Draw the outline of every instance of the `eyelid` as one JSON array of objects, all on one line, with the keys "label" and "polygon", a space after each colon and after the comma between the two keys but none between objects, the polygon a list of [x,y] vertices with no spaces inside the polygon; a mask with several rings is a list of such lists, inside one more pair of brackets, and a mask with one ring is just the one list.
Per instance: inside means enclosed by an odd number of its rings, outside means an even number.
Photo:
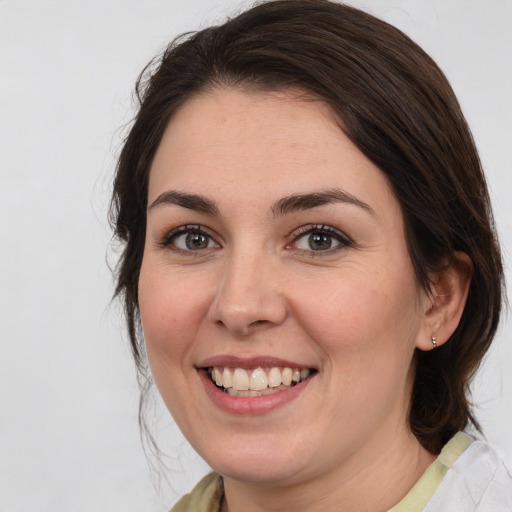
[{"label": "eyelid", "polygon": [[328,234],[337,240],[339,244],[332,248],[324,251],[309,251],[304,249],[300,249],[301,251],[311,253],[317,256],[331,254],[348,246],[354,245],[352,239],[342,231],[329,225],[323,224],[307,224],[296,229],[289,234],[289,237],[292,237],[292,241],[287,244],[286,248],[291,249],[292,244],[296,243],[301,238],[307,235],[315,232]]},{"label": "eyelid", "polygon": [[[198,256],[210,249],[223,247],[218,241],[218,237],[211,233],[209,229],[199,224],[187,224],[178,226],[166,232],[155,244],[163,248],[169,248],[174,251],[184,253],[190,255],[194,254]],[[285,249],[293,249],[292,245],[296,243],[301,238],[309,234],[317,232],[327,234],[339,242],[335,247],[322,251],[318,251],[295,248],[296,250],[318,256],[331,254],[349,246],[354,245],[352,239],[342,231],[332,226],[325,224],[306,224],[295,229],[285,237],[293,239],[286,245]],[[173,241],[179,236],[188,233],[199,233],[205,235],[214,243],[216,247],[208,247],[203,249],[193,250],[186,250],[173,245]]]},{"label": "eyelid", "polygon": [[190,233],[199,233],[206,236],[211,239],[216,246],[220,248],[220,244],[208,228],[198,224],[188,224],[179,226],[168,231],[157,241],[157,245],[163,248],[170,248],[175,251],[189,254],[192,253],[199,253],[213,248],[209,247],[201,250],[193,251],[195,250],[185,250],[173,245],[173,241],[179,236]]}]

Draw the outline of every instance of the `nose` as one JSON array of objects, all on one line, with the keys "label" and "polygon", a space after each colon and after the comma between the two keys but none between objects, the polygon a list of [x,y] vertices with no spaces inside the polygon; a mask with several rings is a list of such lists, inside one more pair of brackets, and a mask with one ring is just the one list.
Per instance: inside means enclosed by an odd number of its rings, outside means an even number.
[{"label": "nose", "polygon": [[286,303],[280,291],[280,273],[275,264],[264,257],[257,258],[255,257],[241,256],[226,261],[222,273],[219,277],[219,286],[210,307],[209,318],[212,323],[225,328],[238,337],[245,337],[255,332],[281,324],[285,320],[287,313]]}]

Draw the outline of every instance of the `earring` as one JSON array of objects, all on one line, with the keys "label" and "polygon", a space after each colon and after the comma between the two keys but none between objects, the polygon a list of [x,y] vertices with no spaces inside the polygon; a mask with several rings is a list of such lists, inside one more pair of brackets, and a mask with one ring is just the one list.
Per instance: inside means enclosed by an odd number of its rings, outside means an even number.
[{"label": "earring", "polygon": [[432,342],[434,350],[436,347],[437,349],[437,344],[435,336],[432,336]]}]

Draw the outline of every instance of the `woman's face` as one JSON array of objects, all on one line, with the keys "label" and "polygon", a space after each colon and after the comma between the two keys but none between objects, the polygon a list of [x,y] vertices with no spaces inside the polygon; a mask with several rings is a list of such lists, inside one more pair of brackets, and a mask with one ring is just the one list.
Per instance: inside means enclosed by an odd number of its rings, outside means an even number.
[{"label": "woman's face", "polygon": [[151,167],[145,248],[139,283],[139,301],[149,361],[158,389],[185,436],[212,467],[225,476],[249,482],[294,482],[350,467],[352,471],[363,466],[401,432],[407,434],[407,412],[413,375],[412,360],[415,346],[429,334],[424,317],[429,305],[425,294],[418,289],[407,248],[401,210],[383,173],[346,138],[328,107],[321,102],[301,99],[294,92],[264,93],[226,89],[195,96],[179,110],[168,125]]}]

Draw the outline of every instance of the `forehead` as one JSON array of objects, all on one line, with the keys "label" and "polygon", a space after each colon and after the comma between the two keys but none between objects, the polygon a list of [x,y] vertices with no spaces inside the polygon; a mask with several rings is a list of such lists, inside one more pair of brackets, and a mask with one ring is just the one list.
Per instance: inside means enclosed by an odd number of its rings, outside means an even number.
[{"label": "forehead", "polygon": [[344,134],[332,110],[323,102],[294,90],[275,92],[267,92],[230,89],[215,89],[190,99],[177,111],[166,128],[152,165],[149,188],[149,202],[168,188],[209,194],[228,199],[231,192],[236,191],[245,199],[260,197],[272,201],[284,195],[330,188],[346,189],[350,194],[363,194],[367,202],[394,201],[388,182],[383,174]]}]

